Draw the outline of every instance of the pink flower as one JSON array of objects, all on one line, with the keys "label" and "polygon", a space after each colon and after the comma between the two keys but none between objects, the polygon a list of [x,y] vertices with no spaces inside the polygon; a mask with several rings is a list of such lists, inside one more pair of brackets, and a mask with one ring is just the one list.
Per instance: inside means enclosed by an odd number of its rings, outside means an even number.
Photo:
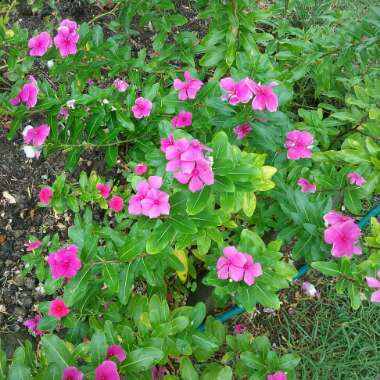
[{"label": "pink flower", "polygon": [[345,256],[350,257],[354,254],[358,255],[361,254],[361,248],[358,244],[358,240],[361,234],[360,229],[353,221],[349,220],[342,223],[338,223],[334,224],[326,229],[324,235],[324,239],[326,243],[333,245],[331,253],[335,257],[340,257]]},{"label": "pink flower", "polygon": [[113,83],[118,92],[124,92],[128,89],[129,85],[128,83],[120,79],[115,79]]},{"label": "pink flower", "polygon": [[[380,302],[380,281],[377,279],[376,278],[367,276],[366,279],[368,287],[372,288],[379,289],[372,293],[371,298],[371,302]],[[380,271],[379,272],[378,270],[377,275],[380,279]]]},{"label": "pink flower", "polygon": [[134,169],[135,174],[140,176],[146,173],[148,169],[148,167],[146,163],[141,163],[137,165],[136,166]]},{"label": "pink flower", "polygon": [[84,375],[83,374],[83,373],[79,371],[76,367],[66,367],[64,370],[63,375],[61,380],[82,380]]},{"label": "pink flower", "polygon": [[31,108],[35,106],[37,102],[37,98],[39,91],[37,83],[33,76],[29,75],[29,82],[24,85],[22,89],[15,98],[11,99],[10,102],[11,105],[15,106],[21,103],[21,102],[25,104],[27,108]]},{"label": "pink flower", "polygon": [[241,281],[244,276],[244,266],[246,262],[246,257],[233,246],[229,246],[223,249],[223,253],[224,255],[218,259],[216,266],[217,270],[217,274],[219,279],[227,279],[229,278],[236,282]]},{"label": "pink flower", "polygon": [[352,185],[354,184],[360,187],[364,185],[366,182],[366,181],[361,175],[356,172],[350,172],[352,173],[348,173],[347,177],[350,184]]},{"label": "pink flower", "polygon": [[62,299],[56,298],[50,304],[49,310],[48,311],[48,315],[53,316],[57,319],[59,319],[59,320],[64,317],[70,313],[70,309],[67,307]]},{"label": "pink flower", "polygon": [[267,376],[267,380],[287,380],[287,377],[285,373],[281,371],[277,371],[273,374],[271,374]]},{"label": "pink flower", "polygon": [[118,373],[117,366],[114,362],[109,360],[105,360],[96,368],[95,373],[95,380],[120,380],[120,377]]},{"label": "pink flower", "polygon": [[144,117],[148,117],[150,115],[152,107],[153,106],[151,101],[142,97],[140,97],[135,100],[135,104],[132,108],[132,112],[133,112],[135,118],[140,119]]},{"label": "pink flower", "polygon": [[297,160],[303,158],[310,158],[312,154],[311,150],[313,142],[313,136],[309,132],[293,130],[287,133],[285,145],[288,150],[287,155],[288,159],[293,160]]},{"label": "pink flower", "polygon": [[61,119],[67,119],[69,115],[69,109],[65,107],[61,107],[59,111],[58,116]]},{"label": "pink flower", "polygon": [[251,91],[256,95],[252,102],[252,109],[261,111],[266,109],[270,112],[275,112],[278,108],[278,99],[277,95],[273,91],[273,87],[277,85],[274,81],[268,85],[261,85],[256,83],[252,80],[248,80],[248,85]]},{"label": "pink flower", "polygon": [[156,218],[162,215],[169,215],[170,209],[169,199],[169,195],[162,191],[155,189],[151,189],[141,201],[142,214],[151,218]]},{"label": "pink flower", "polygon": [[74,277],[77,273],[81,267],[81,260],[77,257],[78,249],[77,245],[71,245],[61,249],[49,255],[47,260],[51,270],[53,279],[57,279],[63,277],[68,280]]},{"label": "pink flower", "polygon": [[297,182],[297,183],[301,188],[301,192],[308,193],[306,192],[315,193],[316,191],[316,185],[315,185],[311,183],[307,180],[306,179],[301,177]]},{"label": "pink flower", "polygon": [[108,205],[110,209],[117,213],[122,211],[124,207],[124,202],[122,197],[118,196],[113,196],[109,202]]},{"label": "pink flower", "polygon": [[43,32],[38,35],[34,37],[31,38],[28,42],[28,47],[31,49],[29,53],[30,56],[43,56],[52,45],[52,40],[48,32]]},{"label": "pink flower", "polygon": [[243,279],[246,284],[250,286],[254,284],[257,277],[261,276],[263,274],[261,264],[259,263],[254,263],[253,260],[252,256],[246,253],[243,253],[244,256],[246,260],[245,264],[243,266],[244,271],[244,275]]},{"label": "pink flower", "polygon": [[351,221],[354,222],[354,221],[351,217],[343,215],[340,213],[335,211],[331,211],[326,214],[325,214],[323,218],[327,226],[345,222],[347,221]]},{"label": "pink flower", "polygon": [[95,81],[93,79],[89,79],[85,82],[90,86],[91,86],[95,84]]},{"label": "pink flower", "polygon": [[184,73],[185,81],[183,81],[179,79],[175,79],[174,82],[174,88],[179,91],[178,97],[180,100],[193,99],[195,98],[197,93],[201,88],[203,86],[203,82],[200,80],[192,78],[190,73],[191,72],[187,71]]},{"label": "pink flower", "polygon": [[100,183],[96,185],[96,188],[99,192],[102,198],[107,199],[109,195],[111,190],[111,186],[107,184],[102,184]]},{"label": "pink flower", "polygon": [[50,131],[50,127],[46,124],[42,124],[38,127],[33,128],[33,127],[29,125],[25,127],[23,131],[24,143],[26,144],[30,144],[34,146],[42,146],[49,135]]},{"label": "pink flower", "polygon": [[319,292],[316,289],[314,285],[309,282],[305,281],[306,282],[303,282],[301,286],[303,291],[304,291],[307,296],[311,297],[315,297],[319,298],[320,296]]},{"label": "pink flower", "polygon": [[237,335],[244,333],[246,331],[247,327],[241,324],[236,324],[233,328],[234,333]]},{"label": "pink flower", "polygon": [[30,242],[26,244],[25,243],[26,249],[26,251],[30,252],[31,251],[35,250],[42,246],[44,244],[41,241],[37,240],[37,241]]},{"label": "pink flower", "polygon": [[170,146],[173,146],[175,143],[173,134],[170,134],[168,138],[162,138],[161,141],[161,148],[160,146],[161,151],[165,153],[167,148]]},{"label": "pink flower", "polygon": [[227,92],[227,94],[222,96],[222,100],[228,100],[231,105],[235,105],[239,103],[247,103],[252,97],[252,93],[248,85],[247,79],[244,79],[238,82],[234,82],[234,81],[231,77],[227,77],[220,80],[220,88]]},{"label": "pink flower", "polygon": [[245,123],[243,124],[238,126],[234,128],[234,133],[236,134],[237,138],[241,140],[245,138],[252,130],[252,129],[249,124],[250,123]]},{"label": "pink flower", "polygon": [[50,201],[53,196],[53,190],[49,187],[45,187],[41,189],[38,196],[40,201],[41,202],[46,205],[47,205],[51,202]]},{"label": "pink flower", "polygon": [[35,336],[42,336],[43,334],[43,332],[42,331],[38,329],[39,321],[43,318],[39,315],[36,315],[33,319],[25,320],[23,324],[26,328],[35,334]]},{"label": "pink flower", "polygon": [[114,356],[118,358],[119,362],[122,362],[126,360],[126,354],[124,350],[120,345],[114,345],[116,344],[109,346],[107,350],[107,358],[110,358]]},{"label": "pink flower", "polygon": [[172,118],[171,123],[174,128],[184,128],[192,125],[192,113],[183,111],[184,112],[180,112],[179,114]]},{"label": "pink flower", "polygon": [[163,380],[165,377],[165,373],[166,375],[167,370],[165,366],[154,366],[152,369],[152,380]]},{"label": "pink flower", "polygon": [[61,57],[66,57],[69,55],[75,55],[77,51],[77,44],[80,37],[76,30],[76,22],[68,20],[63,20],[60,25],[58,29],[58,34],[54,38],[54,42],[55,46],[59,49]]},{"label": "pink flower", "polygon": [[192,170],[188,170],[182,166],[184,168],[180,171],[176,172],[174,176],[180,183],[184,184],[188,184],[189,190],[192,192],[196,192],[201,190],[205,186],[214,184],[214,176],[208,160],[204,159],[199,159],[193,162],[194,166]]}]

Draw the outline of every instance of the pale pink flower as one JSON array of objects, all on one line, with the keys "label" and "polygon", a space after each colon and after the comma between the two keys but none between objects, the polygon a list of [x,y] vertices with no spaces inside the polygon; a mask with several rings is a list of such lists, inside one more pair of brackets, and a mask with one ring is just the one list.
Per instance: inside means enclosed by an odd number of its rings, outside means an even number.
[{"label": "pale pink flower", "polygon": [[109,202],[108,205],[110,209],[117,213],[122,211],[124,207],[124,201],[122,197],[118,196],[113,196]]},{"label": "pale pink flower", "polygon": [[63,119],[67,119],[69,115],[69,109],[66,107],[61,107],[58,114],[58,118]]},{"label": "pale pink flower", "polygon": [[347,176],[348,180],[351,185],[355,184],[356,185],[359,187],[363,186],[366,182],[366,180],[361,175],[356,172],[349,172]]},{"label": "pale pink flower", "polygon": [[27,158],[31,158],[32,159],[34,158],[38,160],[41,154],[42,147],[39,147],[27,145],[23,145],[23,150]]},{"label": "pale pink flower", "polygon": [[350,221],[354,222],[354,221],[351,217],[343,215],[340,213],[335,211],[331,211],[326,214],[323,217],[324,220],[327,225],[327,226],[332,225],[339,223],[344,223],[342,222]]},{"label": "pale pink flower", "polygon": [[304,283],[303,281],[301,286],[306,295],[310,297],[314,297],[318,298],[320,297],[320,293],[317,290],[314,285],[309,282],[305,281]]},{"label": "pale pink flower", "polygon": [[288,159],[293,160],[297,160],[303,158],[311,158],[312,154],[311,150],[313,142],[313,136],[309,132],[303,131],[294,130],[287,133],[285,145],[288,150],[287,155]]},{"label": "pale pink flower", "polygon": [[140,176],[146,173],[148,169],[148,167],[146,163],[141,163],[137,165],[136,166],[134,169],[135,174]]},{"label": "pale pink flower", "polygon": [[40,201],[41,202],[46,205],[47,205],[50,203],[51,199],[53,196],[53,190],[49,187],[45,187],[40,190],[38,197]]},{"label": "pale pink flower", "polygon": [[160,146],[161,151],[165,153],[167,148],[170,146],[173,146],[175,143],[173,134],[170,134],[168,138],[162,138],[160,144],[161,142],[161,148]]},{"label": "pale pink flower", "polygon": [[189,71],[184,72],[185,81],[183,81],[179,79],[175,79],[174,82],[174,88],[179,91],[178,96],[179,100],[193,99],[195,98],[197,93],[201,88],[203,86],[203,82],[200,80],[193,78],[192,77]]},{"label": "pale pink flower", "polygon": [[67,19],[61,20],[60,27],[67,27],[69,31],[70,32],[72,33],[76,31],[77,29],[77,23],[74,21]]},{"label": "pale pink flower", "polygon": [[256,280],[256,278],[262,275],[263,273],[262,268],[260,263],[254,263],[252,256],[246,253],[243,253],[244,257],[245,257],[246,261],[243,266],[244,271],[244,275],[243,279],[246,284],[250,286],[254,284]]},{"label": "pale pink flower", "polygon": [[54,38],[54,42],[55,46],[59,49],[61,57],[66,57],[69,55],[75,55],[77,51],[77,44],[79,40],[80,36],[79,35],[74,27],[75,22],[68,20],[64,20],[61,25],[58,29],[58,34]]},{"label": "pale pink flower", "polygon": [[109,346],[107,350],[107,358],[110,358],[114,356],[120,361],[118,362],[124,362],[126,359],[126,354],[123,348],[119,345],[114,344],[110,346]]},{"label": "pale pink flower", "polygon": [[95,373],[95,380],[120,380],[120,377],[118,373],[117,366],[114,362],[109,360],[105,360],[96,368]]},{"label": "pale pink flower", "polygon": [[151,218],[156,218],[162,215],[169,215],[170,211],[169,196],[166,192],[160,191],[156,189],[151,189],[141,201],[142,214]]},{"label": "pale pink flower", "polygon": [[[379,290],[374,291],[371,296],[371,301],[374,302],[380,302],[380,281],[376,278],[368,276],[365,276],[366,279],[368,287],[377,289]],[[377,274],[378,278],[380,278],[380,271],[378,271]]]},{"label": "pale pink flower", "polygon": [[93,79],[89,79],[85,82],[90,86],[91,86],[95,84],[95,81]]},{"label": "pale pink flower", "polygon": [[66,367],[64,370],[63,375],[61,380],[82,380],[84,375],[82,375],[84,374],[75,367]]},{"label": "pale pink flower", "polygon": [[52,40],[48,32],[43,32],[32,38],[28,41],[28,47],[31,49],[29,53],[30,56],[43,56],[52,45]]},{"label": "pale pink flower", "polygon": [[268,85],[264,85],[258,84],[252,80],[248,80],[247,82],[250,89],[255,95],[255,96],[252,102],[252,109],[261,111],[266,109],[270,112],[274,112],[277,111],[279,103],[278,100],[278,96],[273,92],[273,87],[277,85],[274,81]]},{"label": "pale pink flower", "polygon": [[234,133],[236,134],[237,138],[241,140],[245,138],[252,130],[252,129],[249,124],[250,123],[244,123],[234,128]]},{"label": "pale pink flower", "polygon": [[25,320],[23,323],[24,326],[29,330],[35,334],[35,336],[42,336],[43,334],[44,333],[40,330],[38,328],[39,323],[42,318],[40,315],[36,315],[33,319]]},{"label": "pale pink flower", "polygon": [[37,102],[37,98],[39,91],[37,83],[33,76],[29,75],[29,82],[24,85],[22,89],[15,98],[11,99],[10,102],[11,105],[16,106],[20,104],[21,102],[25,104],[27,108],[31,108],[35,106]]},{"label": "pale pink flower", "polygon": [[271,374],[267,376],[267,380],[287,380],[287,377],[285,373],[281,371],[277,371],[273,374]]},{"label": "pale pink flower", "polygon": [[171,123],[174,128],[184,128],[192,125],[192,113],[183,111],[184,112],[181,112],[177,115],[171,119]]},{"label": "pale pink flower", "polygon": [[242,324],[236,324],[235,326],[234,324],[233,330],[234,334],[238,335],[243,333],[247,330],[246,326],[245,326]]},{"label": "pale pink flower", "polygon": [[248,78],[242,80],[236,83],[231,77],[227,77],[220,80],[220,88],[228,93],[222,96],[222,100],[228,100],[231,105],[235,105],[241,103],[245,103],[249,102],[252,97],[252,93],[248,85]]},{"label": "pale pink flower", "polygon": [[142,97],[140,97],[135,100],[135,104],[132,108],[132,111],[135,118],[140,119],[144,117],[148,117],[150,115],[153,105],[151,101]]},{"label": "pale pink flower", "polygon": [[128,83],[118,78],[116,79],[115,79],[113,83],[117,91],[121,92],[125,92],[128,89],[129,85]]},{"label": "pale pink flower", "polygon": [[48,315],[53,316],[57,319],[59,320],[64,317],[70,313],[70,309],[66,306],[63,300],[59,298],[55,298],[50,304],[49,310],[48,311]]},{"label": "pale pink flower", "polygon": [[29,252],[37,249],[43,245],[44,244],[40,241],[38,240],[36,241],[30,242],[26,244],[25,243],[26,251],[28,251]]},{"label": "pale pink flower", "polygon": [[349,220],[342,223],[338,223],[334,224],[326,229],[324,235],[324,239],[326,243],[333,245],[331,253],[334,257],[340,257],[345,256],[350,257],[354,254],[358,255],[362,253],[358,240],[361,234],[360,229],[353,221]]},{"label": "pale pink flower", "polygon": [[47,260],[51,270],[53,279],[57,279],[63,277],[68,280],[74,277],[81,268],[81,260],[77,257],[78,251],[78,247],[75,245],[71,245],[61,249],[49,255]]},{"label": "pale pink flower", "polygon": [[111,186],[107,184],[102,184],[100,183],[96,185],[96,188],[99,192],[102,198],[107,199],[109,195],[111,190]]},{"label": "pale pink flower", "polygon": [[41,124],[40,126],[33,128],[33,127],[29,125],[25,127],[22,133],[24,139],[24,143],[27,144],[35,146],[42,146],[49,135],[50,131],[50,127],[46,124]]},{"label": "pale pink flower", "polygon": [[311,183],[307,180],[306,179],[301,177],[297,182],[297,183],[301,188],[301,192],[308,193],[315,193],[316,191],[316,185],[315,185]]},{"label": "pale pink flower", "polygon": [[233,246],[229,246],[223,249],[223,255],[218,260],[216,264],[217,271],[217,275],[219,279],[227,279],[229,278],[236,282],[241,281],[244,276],[244,266],[246,262],[246,257]]}]

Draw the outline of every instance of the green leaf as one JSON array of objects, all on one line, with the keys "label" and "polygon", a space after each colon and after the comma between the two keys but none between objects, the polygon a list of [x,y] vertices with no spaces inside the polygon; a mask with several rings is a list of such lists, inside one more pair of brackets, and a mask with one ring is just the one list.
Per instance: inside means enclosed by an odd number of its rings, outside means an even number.
[{"label": "green leaf", "polygon": [[30,380],[32,379],[31,370],[21,363],[13,363],[10,368],[9,371],[8,375],[7,380]]},{"label": "green leaf", "polygon": [[181,361],[180,362],[180,373],[183,380],[198,380],[199,376],[193,365],[191,361],[188,357],[182,357]]},{"label": "green leaf", "polygon": [[156,254],[160,252],[173,240],[175,233],[173,226],[169,223],[163,223],[156,229],[154,231],[148,240],[146,244],[146,251],[151,254]]},{"label": "green leaf", "polygon": [[118,146],[116,145],[112,145],[114,146],[109,146],[106,148],[105,157],[107,165],[110,168],[114,167],[116,165],[118,156]]},{"label": "green leaf", "polygon": [[41,338],[42,346],[46,356],[49,363],[53,363],[57,365],[62,372],[65,368],[74,364],[74,360],[71,354],[66,347],[65,342],[61,340],[61,339],[54,335],[45,335]]},{"label": "green leaf", "polygon": [[70,307],[77,303],[85,297],[87,293],[88,288],[90,281],[90,275],[91,265],[86,265],[74,278],[69,281],[65,288],[64,297],[64,301],[67,306]]},{"label": "green leaf", "polygon": [[1,350],[2,345],[0,339],[0,380],[6,380],[6,376],[7,360],[5,352]]},{"label": "green leaf", "polygon": [[188,199],[186,204],[187,212],[191,215],[197,214],[200,212],[208,205],[211,193],[211,187],[209,186],[205,186],[202,190],[194,193],[191,193]]},{"label": "green leaf", "polygon": [[300,361],[300,357],[298,355],[294,354],[286,354],[280,358],[280,364],[281,370],[285,371],[285,372],[293,370],[296,367]]},{"label": "green leaf", "polygon": [[98,47],[103,43],[103,30],[101,26],[99,25],[95,25],[92,31],[92,39],[94,43],[95,46]]},{"label": "green leaf", "polygon": [[172,225],[177,232],[185,234],[196,234],[198,230],[194,222],[186,215],[174,214],[169,215],[169,219]]},{"label": "green leaf", "polygon": [[106,357],[107,349],[107,345],[106,338],[104,333],[100,331],[98,331],[92,336],[91,340],[90,347],[91,360],[93,365],[97,365],[101,363]]},{"label": "green leaf", "polygon": [[339,263],[337,262],[329,261],[331,262],[318,261],[311,264],[311,266],[315,269],[321,272],[326,275],[331,276],[339,276],[341,273],[339,265]]},{"label": "green leaf", "polygon": [[164,354],[162,350],[152,347],[147,347],[145,348],[140,348],[133,351],[129,352],[126,360],[123,365],[125,369],[129,372],[138,372],[145,371],[149,369],[163,358]]},{"label": "green leaf", "polygon": [[271,308],[276,310],[280,308],[280,301],[278,295],[274,293],[271,289],[265,288],[258,283],[256,283],[253,287],[257,301],[264,306],[267,307]]},{"label": "green leaf", "polygon": [[225,51],[226,50],[219,46],[216,48],[209,49],[209,51],[199,60],[199,64],[204,67],[208,67],[215,66],[225,57]]},{"label": "green leaf", "polygon": [[120,271],[119,286],[118,297],[122,305],[126,305],[128,302],[129,298],[131,294],[134,281],[134,272],[132,266],[132,264],[128,264]]},{"label": "green leaf", "polygon": [[356,214],[356,215],[361,213],[362,207],[361,201],[359,197],[359,194],[358,189],[354,188],[353,189],[349,189],[345,191],[344,192],[344,204],[351,213]]}]

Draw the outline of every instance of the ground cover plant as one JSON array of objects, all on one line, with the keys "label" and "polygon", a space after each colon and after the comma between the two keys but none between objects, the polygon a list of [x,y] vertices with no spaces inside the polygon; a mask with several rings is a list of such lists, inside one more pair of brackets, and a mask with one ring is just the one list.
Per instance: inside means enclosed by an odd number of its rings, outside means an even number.
[{"label": "ground cover plant", "polygon": [[[286,293],[301,267],[312,268],[333,284],[338,294],[348,300],[352,309],[375,308],[380,301],[380,223],[363,217],[369,211],[376,218],[380,191],[380,88],[379,71],[380,7],[360,7],[365,16],[360,19],[352,8],[336,1],[279,1],[272,4],[240,0],[181,2],[154,0],[95,2],[100,13],[89,19],[62,16],[54,1],[49,4],[49,14],[56,15],[32,30],[10,20],[16,1],[6,7],[0,25],[2,70],[0,108],[8,139],[21,138],[23,155],[34,163],[53,157],[66,165],[40,185],[33,202],[67,224],[58,232],[31,234],[25,244],[22,275],[35,277],[44,296],[23,325],[37,341],[36,351],[28,340],[14,352],[12,361],[0,354],[0,379],[6,379],[232,379],[294,380],[314,358],[275,348],[267,337],[237,326],[232,331],[210,315],[237,306],[252,314],[259,309],[280,310]],[[101,170],[81,165],[90,154],[106,166]],[[302,283],[308,297],[317,297],[317,290],[310,282]],[[33,2],[34,12],[42,12],[44,3]],[[5,190],[2,197],[12,205],[12,196]],[[321,370],[318,378],[330,378]],[[195,22],[197,31],[186,27]]]}]

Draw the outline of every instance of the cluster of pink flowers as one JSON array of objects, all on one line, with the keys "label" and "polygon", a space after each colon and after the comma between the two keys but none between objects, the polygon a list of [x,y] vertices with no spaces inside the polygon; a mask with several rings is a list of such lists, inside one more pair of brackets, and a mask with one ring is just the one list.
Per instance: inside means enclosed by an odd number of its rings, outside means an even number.
[{"label": "cluster of pink flowers", "polygon": [[152,176],[145,180],[140,182],[137,186],[137,193],[130,198],[128,208],[128,212],[133,215],[144,215],[150,218],[157,218],[162,215],[169,215],[170,210],[169,195],[165,192],[159,190],[162,185],[162,178],[158,176]]},{"label": "cluster of pink flowers", "polygon": [[25,320],[23,324],[26,328],[36,336],[41,336],[43,335],[43,331],[39,330],[38,326],[40,321],[43,318],[39,315],[36,315],[33,319]]},{"label": "cluster of pink flowers", "polygon": [[38,159],[41,153],[42,147],[50,132],[50,128],[47,124],[43,124],[34,128],[30,125],[27,125],[22,132],[24,140],[25,146],[24,144],[23,149],[28,159],[29,158],[34,158]]},{"label": "cluster of pink flowers", "polygon": [[267,380],[287,380],[287,377],[285,373],[281,371],[277,371],[273,374],[271,374],[267,376]]},{"label": "cluster of pink flowers", "polygon": [[301,188],[301,192],[310,193],[315,193],[316,191],[316,185],[311,183],[307,180],[306,179],[301,177],[297,182],[297,183]]},{"label": "cluster of pink flowers", "polygon": [[252,130],[252,129],[249,124],[250,123],[244,123],[234,128],[234,132],[238,139],[241,140],[245,138]]},{"label": "cluster of pink flowers", "polygon": [[203,86],[203,82],[200,80],[196,79],[192,77],[189,71],[186,71],[184,74],[185,81],[183,81],[179,79],[175,79],[174,82],[174,88],[179,91],[178,95],[178,99],[182,100],[193,99],[195,98],[197,93],[201,88]]},{"label": "cluster of pink flowers", "polygon": [[332,211],[324,215],[324,220],[329,227],[324,231],[324,239],[326,243],[332,245],[331,255],[335,257],[340,257],[344,256],[351,257],[355,254],[359,256],[362,252],[358,239],[361,235],[361,231],[352,218],[343,215],[334,211]]},{"label": "cluster of pink flowers", "polygon": [[66,19],[60,23],[58,30],[58,34],[54,38],[54,42],[55,46],[59,49],[61,57],[66,57],[70,55],[75,55],[77,51],[77,44],[79,40],[79,35],[77,31],[77,26],[76,22]]},{"label": "cluster of pink flowers", "polygon": [[16,106],[20,104],[20,103],[24,103],[27,108],[31,108],[35,106],[37,102],[37,98],[39,91],[39,89],[37,83],[35,79],[31,74],[28,78],[29,78],[29,82],[25,84],[21,90],[16,96],[16,97],[11,99],[10,102],[11,105]]},{"label": "cluster of pink flowers", "polygon": [[[377,278],[368,276],[366,278],[367,284],[370,288],[374,288],[379,290],[374,291],[371,296],[371,301],[374,302],[380,302],[380,282]],[[377,273],[377,277],[380,278],[380,269]]]},{"label": "cluster of pink flowers", "polygon": [[218,260],[216,264],[218,278],[223,280],[230,279],[235,282],[244,281],[248,285],[253,285],[257,277],[261,276],[263,274],[261,264],[259,263],[254,263],[253,258],[249,254],[240,252],[233,246],[229,246],[223,249],[223,255]]},{"label": "cluster of pink flowers", "polygon": [[359,173],[355,172],[351,172],[347,174],[348,181],[351,185],[355,185],[359,187],[363,186],[366,182],[366,181]]},{"label": "cluster of pink flowers", "polygon": [[232,105],[236,105],[240,103],[248,103],[253,98],[252,104],[252,109],[261,111],[266,110],[273,112],[277,111],[279,103],[278,100],[278,96],[273,91],[273,87],[277,85],[274,81],[268,85],[264,85],[258,84],[254,81],[248,78],[243,79],[236,83],[231,77],[228,77],[221,79],[220,84],[221,89],[227,93],[222,96],[222,100],[228,101]]},{"label": "cluster of pink flowers", "polygon": [[174,173],[174,177],[182,184],[188,184],[188,187],[191,192],[196,192],[201,190],[204,186],[214,184],[214,177],[210,160],[206,158],[203,152],[205,150],[210,150],[208,147],[204,146],[197,140],[187,140],[185,137],[175,141],[171,134],[168,139],[161,139],[161,149],[165,154],[167,160],[169,161],[166,166],[166,170]]},{"label": "cluster of pink flowers", "polygon": [[288,132],[286,137],[285,146],[288,149],[287,154],[287,158],[291,160],[296,160],[304,158],[310,158],[312,155],[313,136],[309,132],[303,131],[294,130],[289,132]]},{"label": "cluster of pink flowers", "polygon": [[[110,199],[108,203],[108,207],[113,211],[119,213],[117,212],[121,212],[124,208],[124,201],[122,197],[120,196],[115,195]],[[106,199],[109,197],[111,190],[111,186],[108,184],[104,184],[100,183],[96,185],[96,188],[99,192],[102,198]]]},{"label": "cluster of pink flowers", "polygon": [[51,270],[53,279],[57,279],[62,277],[69,280],[75,276],[81,267],[81,260],[77,257],[78,251],[78,247],[75,245],[70,245],[55,252],[49,255],[47,260]]}]

